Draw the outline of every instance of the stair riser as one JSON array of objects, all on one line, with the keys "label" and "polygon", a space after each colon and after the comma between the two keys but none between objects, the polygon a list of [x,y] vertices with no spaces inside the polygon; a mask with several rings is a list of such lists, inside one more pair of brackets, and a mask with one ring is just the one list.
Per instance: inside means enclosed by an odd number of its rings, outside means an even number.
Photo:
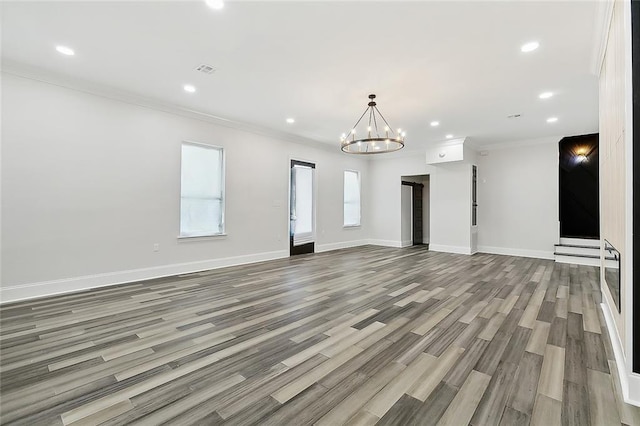
[{"label": "stair riser", "polygon": [[591,258],[582,258],[573,256],[569,256],[555,255],[555,261],[558,263],[564,263],[581,265],[596,266],[600,266],[600,260]]},{"label": "stair riser", "polygon": [[560,246],[556,246],[555,251],[558,254],[570,254],[587,255],[591,255],[600,256],[600,247],[586,248],[576,247]]},{"label": "stair riser", "polygon": [[561,236],[560,240],[560,244],[569,245],[576,245],[587,246],[600,247],[600,240],[594,239],[567,238]]}]

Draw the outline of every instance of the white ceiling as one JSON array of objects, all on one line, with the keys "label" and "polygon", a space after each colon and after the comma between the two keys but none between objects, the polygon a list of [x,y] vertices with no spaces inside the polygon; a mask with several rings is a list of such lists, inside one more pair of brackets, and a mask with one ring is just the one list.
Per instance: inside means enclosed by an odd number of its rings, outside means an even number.
[{"label": "white ceiling", "polygon": [[[443,140],[445,134],[471,137],[479,146],[556,135],[572,135],[598,131],[598,78],[591,73],[597,4],[593,2],[399,2],[359,2],[227,1],[223,11],[210,10],[202,1],[180,2],[148,2],[4,2],[2,6],[2,59],[9,63],[41,68],[45,72],[89,81],[148,98],[229,119],[249,123],[337,145],[340,134],[349,130],[366,106],[368,93],[377,93],[378,107],[393,126],[407,129],[407,149]],[[540,49],[528,54],[520,52],[520,45],[531,40],[540,41]],[[59,43],[73,48],[77,55],[67,58],[54,50]],[[211,64],[218,70],[211,76],[193,70],[201,63]],[[553,91],[556,96],[544,101],[537,98],[542,91]],[[189,95],[182,88],[187,83],[195,85],[197,92]],[[551,115],[560,119],[553,125],[545,121]],[[293,126],[284,122],[288,116],[297,119]],[[520,119],[506,119],[506,115],[521,113]],[[438,128],[428,125],[434,119],[441,123]]]}]

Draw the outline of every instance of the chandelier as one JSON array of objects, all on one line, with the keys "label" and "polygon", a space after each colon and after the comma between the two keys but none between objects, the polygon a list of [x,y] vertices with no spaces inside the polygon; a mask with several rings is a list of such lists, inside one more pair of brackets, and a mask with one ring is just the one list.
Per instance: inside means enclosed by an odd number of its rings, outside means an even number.
[{"label": "chandelier", "polygon": [[[357,154],[377,154],[391,152],[399,150],[404,147],[404,140],[406,133],[400,129],[393,131],[391,127],[378,109],[374,100],[376,97],[375,93],[368,96],[370,100],[366,109],[348,134],[342,134],[341,139],[341,150],[346,153]],[[358,126],[362,120],[368,114],[368,126],[359,130]],[[358,138],[355,134],[363,134],[363,137]],[[384,125],[382,133],[379,126]]]}]

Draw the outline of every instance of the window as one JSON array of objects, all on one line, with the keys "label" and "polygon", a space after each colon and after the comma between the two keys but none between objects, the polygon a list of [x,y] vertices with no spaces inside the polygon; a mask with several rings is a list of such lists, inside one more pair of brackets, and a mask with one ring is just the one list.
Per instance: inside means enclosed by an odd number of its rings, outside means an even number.
[{"label": "window", "polygon": [[224,188],[223,149],[207,145],[183,142],[182,147],[181,180],[180,233],[181,237],[208,236],[222,234],[224,230]]},{"label": "window", "polygon": [[360,185],[359,171],[344,171],[344,226],[359,226],[361,217]]}]

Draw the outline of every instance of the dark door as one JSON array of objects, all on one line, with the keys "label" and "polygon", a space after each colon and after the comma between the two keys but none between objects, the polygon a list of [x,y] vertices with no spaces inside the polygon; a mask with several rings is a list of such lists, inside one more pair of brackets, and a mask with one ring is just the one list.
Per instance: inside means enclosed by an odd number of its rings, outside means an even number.
[{"label": "dark door", "polygon": [[585,135],[563,138],[559,143],[559,180],[560,236],[578,238],[599,238],[599,171],[598,134]]},{"label": "dark door", "polygon": [[413,245],[419,245],[423,244],[423,191],[424,185],[420,183],[402,181],[402,185],[412,186],[412,237],[413,235],[412,241]]},{"label": "dark door", "polygon": [[413,187],[413,244],[418,245],[423,244],[423,190],[424,184],[415,184]]},{"label": "dark door", "polygon": [[289,218],[290,228],[289,232],[290,236],[290,255],[314,253],[315,221],[315,204],[314,195],[315,164],[296,160],[291,160],[290,171],[290,205]]}]

